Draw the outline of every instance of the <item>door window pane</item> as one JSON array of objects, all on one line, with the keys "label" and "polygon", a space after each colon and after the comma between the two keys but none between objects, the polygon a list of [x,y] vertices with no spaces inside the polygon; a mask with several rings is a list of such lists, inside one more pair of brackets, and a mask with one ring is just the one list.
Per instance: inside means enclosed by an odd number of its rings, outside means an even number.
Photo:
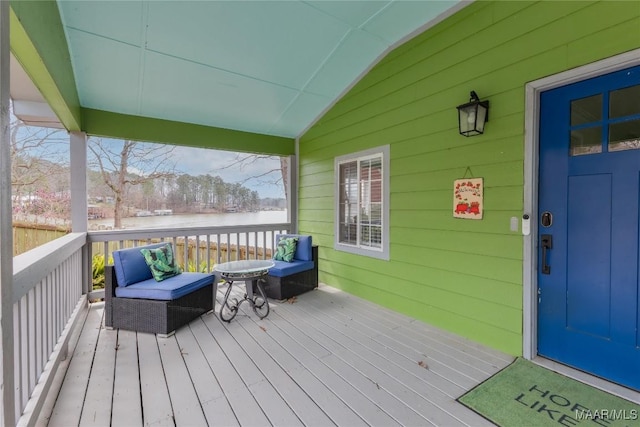
[{"label": "door window pane", "polygon": [[602,120],[602,94],[597,95],[571,101],[571,126],[575,126],[581,124],[597,122]]},{"label": "door window pane", "polygon": [[620,151],[636,149],[640,149],[640,120],[633,120],[612,124],[609,125],[609,151]]},{"label": "door window pane", "polygon": [[577,130],[572,130],[571,133],[570,156],[574,156],[598,153],[602,152],[602,126],[596,126]]},{"label": "door window pane", "polygon": [[640,85],[630,87],[613,91],[610,92],[610,98],[609,117],[614,118],[623,117],[638,114],[640,114]]}]

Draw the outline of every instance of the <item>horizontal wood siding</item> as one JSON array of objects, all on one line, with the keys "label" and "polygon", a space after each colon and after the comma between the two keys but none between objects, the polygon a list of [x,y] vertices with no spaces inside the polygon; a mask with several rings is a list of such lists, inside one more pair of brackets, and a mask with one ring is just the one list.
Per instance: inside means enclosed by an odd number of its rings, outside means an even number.
[{"label": "horizontal wood siding", "polygon": [[[640,2],[475,2],[387,55],[300,139],[299,231],[312,234],[320,247],[320,281],[517,356],[522,353],[522,235],[510,230],[510,218],[523,215],[523,189],[525,86],[528,82],[640,47]],[[390,143],[391,150],[390,193],[390,261],[386,261],[334,251],[334,157]],[[484,177],[486,210],[482,221],[461,220],[452,218],[452,182],[464,176]],[[491,102],[486,134],[468,139],[458,135],[456,105],[467,102],[470,89]]]}]

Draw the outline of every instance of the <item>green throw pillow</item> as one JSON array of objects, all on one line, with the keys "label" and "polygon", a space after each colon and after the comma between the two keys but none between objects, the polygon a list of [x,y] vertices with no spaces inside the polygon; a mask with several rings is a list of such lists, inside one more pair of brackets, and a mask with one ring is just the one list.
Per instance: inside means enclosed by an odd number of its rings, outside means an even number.
[{"label": "green throw pillow", "polygon": [[176,265],[171,244],[166,244],[166,245],[153,249],[142,249],[140,250],[144,257],[147,264],[148,265],[155,280],[159,282],[182,273],[181,269]]},{"label": "green throw pillow", "polygon": [[288,262],[292,262],[297,247],[298,237],[294,238],[281,238],[278,243],[274,257],[275,260],[285,261]]}]

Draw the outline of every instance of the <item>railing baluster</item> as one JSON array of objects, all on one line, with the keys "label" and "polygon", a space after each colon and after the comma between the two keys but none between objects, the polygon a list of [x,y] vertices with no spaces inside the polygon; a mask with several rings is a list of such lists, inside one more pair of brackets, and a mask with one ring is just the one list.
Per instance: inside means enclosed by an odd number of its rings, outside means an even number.
[{"label": "railing baluster", "polygon": [[16,414],[16,419],[18,419],[18,415],[22,406],[22,385],[23,359],[21,356],[21,342],[23,338],[22,334],[21,319],[21,301],[19,301],[14,304],[13,316],[14,314],[14,329],[17,333],[14,339],[14,362],[17,368],[14,373],[15,401],[15,406],[14,410]]},{"label": "railing baluster", "polygon": [[200,255],[200,235],[196,235],[195,238],[195,271],[197,272],[201,270],[199,269],[201,256]]},{"label": "railing baluster", "polygon": [[[109,259],[110,255],[109,248],[109,242],[104,242],[102,246],[103,246],[103,248],[102,252],[104,257],[105,265],[109,265]],[[90,258],[91,263],[92,262],[92,258]],[[94,256],[97,254],[91,254]]]},{"label": "railing baluster", "polygon": [[206,264],[207,272],[211,272],[211,245],[210,236],[208,233],[206,236]]},{"label": "railing baluster", "polygon": [[27,306],[27,317],[28,321],[27,336],[27,346],[28,354],[27,354],[29,366],[28,373],[29,384],[27,396],[25,400],[28,400],[28,397],[32,392],[34,388],[38,377],[37,358],[37,352],[36,345],[37,341],[36,332],[36,322],[37,318],[36,313],[36,294],[35,289],[33,289],[28,293]]},{"label": "railing baluster", "polygon": [[183,239],[183,260],[185,268],[185,271],[188,271],[188,245],[189,245],[187,236],[184,236]]},{"label": "railing baluster", "polygon": [[216,235],[216,264],[219,264],[221,260],[221,252],[220,235],[218,232]]},{"label": "railing baluster", "polygon": [[36,378],[39,378],[44,368],[44,348],[43,329],[45,324],[43,314],[43,303],[42,299],[43,295],[43,290],[42,281],[35,287],[35,300],[36,304],[35,308],[36,320],[36,337],[35,341],[36,353]]},{"label": "railing baluster", "polygon": [[21,378],[21,391],[20,400],[22,406],[28,399],[29,391],[29,350],[28,345],[29,335],[28,305],[29,293],[23,296],[20,302],[20,326],[21,340],[20,344],[21,370],[22,373]]}]

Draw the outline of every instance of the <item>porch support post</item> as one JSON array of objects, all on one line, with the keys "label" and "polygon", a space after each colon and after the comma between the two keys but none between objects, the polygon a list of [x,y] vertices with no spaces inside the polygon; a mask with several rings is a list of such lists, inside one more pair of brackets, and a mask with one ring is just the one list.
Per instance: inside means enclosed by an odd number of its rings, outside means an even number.
[{"label": "porch support post", "polygon": [[[71,183],[70,187],[71,195],[71,219],[73,232],[88,232],[87,173],[87,137],[86,133],[78,131],[72,131],[70,134],[70,161],[71,171],[70,175]],[[86,244],[82,252],[83,279],[82,293],[86,294],[92,291],[91,253]]]},{"label": "porch support post", "polygon": [[85,132],[74,132],[70,132],[70,149],[71,183],[70,187],[71,193],[71,210],[72,232],[86,232],[88,228],[87,180],[87,138]]},{"label": "porch support post", "polygon": [[12,426],[16,425],[15,412],[14,370],[13,279],[13,248],[11,186],[11,162],[10,151],[9,82],[10,40],[9,17],[10,9],[8,1],[0,1],[0,237],[0,340],[2,360],[2,375],[0,386],[2,393],[1,418],[3,426]]},{"label": "porch support post", "polygon": [[296,138],[295,145],[295,154],[288,157],[288,163],[287,196],[288,194],[287,213],[288,221],[291,225],[292,229],[289,232],[296,233],[299,231],[298,222],[298,151],[299,141]]}]

